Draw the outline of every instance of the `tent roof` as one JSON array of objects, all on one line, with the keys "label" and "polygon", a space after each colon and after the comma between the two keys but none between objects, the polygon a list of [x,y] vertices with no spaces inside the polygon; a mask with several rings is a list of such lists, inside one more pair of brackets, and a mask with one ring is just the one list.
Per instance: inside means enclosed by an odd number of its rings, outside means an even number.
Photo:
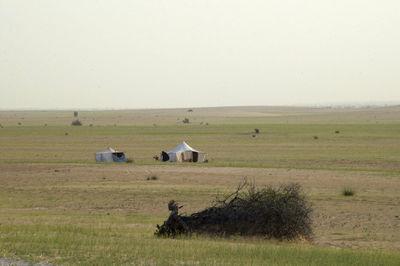
[{"label": "tent roof", "polygon": [[100,153],[112,153],[119,152],[109,147],[103,151],[99,152]]},{"label": "tent roof", "polygon": [[176,147],[172,150],[169,152],[174,153],[188,151],[201,152],[197,150],[196,150],[191,147],[184,141],[181,143]]}]

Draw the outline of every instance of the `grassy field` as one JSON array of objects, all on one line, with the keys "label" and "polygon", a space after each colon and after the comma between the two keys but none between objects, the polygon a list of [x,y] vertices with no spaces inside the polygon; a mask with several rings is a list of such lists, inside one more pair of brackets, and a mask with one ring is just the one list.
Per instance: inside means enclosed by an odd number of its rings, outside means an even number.
[{"label": "grassy field", "polygon": [[[80,127],[70,127],[73,111],[0,111],[0,257],[21,258],[27,261],[46,261],[57,264],[124,264],[257,265],[262,264],[289,265],[399,265],[400,233],[400,107],[349,109],[260,107],[198,109],[188,113],[186,109],[113,111],[79,111],[79,119],[85,124]],[[166,204],[171,199],[181,201],[187,214],[208,207],[217,195],[233,190],[245,176],[260,185],[277,185],[290,182],[300,182],[315,208],[313,216],[315,237],[312,243],[291,243],[245,238],[217,239],[200,237],[176,239],[158,239],[153,236],[155,225],[163,222],[168,215]],[[151,159],[162,150],[170,150],[183,140],[206,153],[210,163],[197,165],[163,164]],[[134,160],[134,164],[94,164],[94,153],[109,146],[122,150]],[[344,188],[352,188],[357,193],[350,197],[342,196]],[[183,125],[180,121],[187,116],[192,123]],[[146,180],[149,175],[156,175],[158,180]],[[255,127],[261,131],[253,137]]]}]

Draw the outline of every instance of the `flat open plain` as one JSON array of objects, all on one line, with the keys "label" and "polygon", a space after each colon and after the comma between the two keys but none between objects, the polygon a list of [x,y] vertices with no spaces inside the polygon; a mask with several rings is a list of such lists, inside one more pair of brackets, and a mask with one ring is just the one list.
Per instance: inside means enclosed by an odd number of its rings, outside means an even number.
[{"label": "flat open plain", "polygon": [[[187,109],[95,111],[79,111],[79,118],[84,126],[72,127],[70,122],[75,119],[72,111],[0,111],[0,256],[64,264],[177,264],[258,264],[262,263],[279,264],[368,264],[395,265],[400,259],[397,253],[400,249],[400,107],[338,108],[250,107],[228,107],[224,108],[199,108],[187,113]],[[315,237],[313,243],[277,243],[271,240],[253,239],[213,239],[203,238],[172,240],[154,238],[155,224],[161,224],[168,216],[167,203],[170,199],[179,200],[187,214],[211,205],[216,196],[232,191],[245,177],[259,185],[276,185],[294,182],[300,183],[314,206],[313,216]],[[162,150],[170,150],[184,140],[195,148],[206,152],[209,162],[201,164],[167,164],[154,161],[152,157]],[[123,151],[135,161],[131,164],[104,164],[94,162],[94,153],[110,146]],[[341,195],[343,188],[353,188],[356,196],[346,197]],[[151,174],[159,178],[153,181],[146,180]],[[192,122],[186,125],[181,122],[186,117]],[[260,134],[253,134],[255,128],[260,129]]]}]

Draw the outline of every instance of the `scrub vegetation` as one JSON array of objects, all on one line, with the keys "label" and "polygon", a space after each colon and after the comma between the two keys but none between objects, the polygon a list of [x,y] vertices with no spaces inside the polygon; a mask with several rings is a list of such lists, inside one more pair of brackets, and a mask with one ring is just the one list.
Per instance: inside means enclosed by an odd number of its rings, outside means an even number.
[{"label": "scrub vegetation", "polygon": [[345,196],[354,196],[355,194],[355,190],[351,188],[344,188],[342,191],[342,195]]}]

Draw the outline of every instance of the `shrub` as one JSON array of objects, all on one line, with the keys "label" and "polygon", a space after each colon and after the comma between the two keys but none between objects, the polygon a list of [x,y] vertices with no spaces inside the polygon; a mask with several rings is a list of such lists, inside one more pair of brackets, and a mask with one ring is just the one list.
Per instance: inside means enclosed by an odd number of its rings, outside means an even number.
[{"label": "shrub", "polygon": [[187,123],[189,123],[189,119],[187,118],[185,118],[181,121],[186,124]]},{"label": "shrub", "polygon": [[188,109],[188,112],[193,112],[193,109]]},{"label": "shrub", "polygon": [[172,200],[168,205],[171,214],[168,220],[161,226],[157,225],[157,229],[154,235],[175,237],[174,235],[195,233],[200,234],[224,236],[236,235],[251,236],[259,235],[267,238],[286,239],[294,239],[299,238],[312,239],[312,222],[311,217],[312,209],[310,204],[303,193],[299,184],[290,184],[281,186],[277,188],[270,187],[256,188],[254,184],[247,184],[247,182],[242,182],[234,193],[225,196],[221,199],[217,200],[214,205],[200,212],[185,216],[178,215],[179,208],[177,203]]},{"label": "shrub", "polygon": [[342,195],[345,196],[354,196],[355,194],[355,190],[351,188],[344,188],[342,191]]},{"label": "shrub", "polygon": [[318,139],[318,136],[316,136],[312,137],[316,140]]},{"label": "shrub", "polygon": [[335,133],[338,134],[341,132],[338,130],[336,130]]},{"label": "shrub", "polygon": [[82,126],[82,122],[78,119],[77,119],[73,121],[72,121],[71,125],[74,126]]},{"label": "shrub", "polygon": [[157,175],[151,175],[147,176],[146,180],[157,180],[158,179]]},{"label": "shrub", "polygon": [[74,113],[74,117],[77,117],[78,116],[78,112],[76,111],[74,111],[73,115]]},{"label": "shrub", "polygon": [[68,136],[68,132],[65,132],[65,136]]},{"label": "shrub", "polygon": [[258,133],[260,132],[258,128],[255,128],[254,130],[256,134],[260,134]]},{"label": "shrub", "polygon": [[131,158],[127,158],[126,161],[126,163],[132,163],[135,161]]}]

